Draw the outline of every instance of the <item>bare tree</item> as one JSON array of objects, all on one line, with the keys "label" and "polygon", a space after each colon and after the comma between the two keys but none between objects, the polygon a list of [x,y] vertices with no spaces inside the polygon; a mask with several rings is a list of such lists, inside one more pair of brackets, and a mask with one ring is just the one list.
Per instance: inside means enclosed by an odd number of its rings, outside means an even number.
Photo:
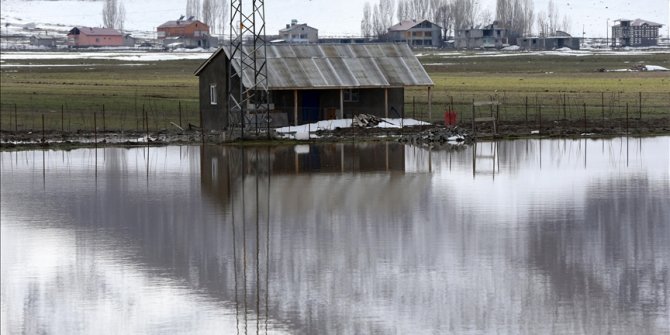
[{"label": "bare tree", "polygon": [[434,17],[433,19],[435,23],[441,26],[443,30],[443,34],[445,37],[449,35],[449,31],[451,27],[453,19],[453,14],[451,10],[451,0],[440,0],[437,4],[437,6],[434,11]]},{"label": "bare tree", "polygon": [[532,0],[497,0],[496,7],[496,17],[497,23],[508,30],[508,37],[511,41],[515,41],[517,37],[531,33],[532,28],[534,21],[534,12]]},{"label": "bare tree", "polygon": [[375,37],[380,38],[384,36],[385,32],[384,24],[383,21],[382,16],[379,5],[375,5],[373,8],[372,20],[372,24],[373,32]]},{"label": "bare tree", "polygon": [[453,14],[454,30],[464,29],[474,26],[477,16],[479,12],[479,6],[477,0],[454,0],[451,7]]},{"label": "bare tree", "polygon": [[429,8],[430,4],[428,0],[411,0],[411,9],[412,17],[413,19],[422,20],[428,18]]},{"label": "bare tree", "polygon": [[407,8],[407,2],[404,0],[399,0],[397,4],[396,14],[397,16],[397,20],[400,22],[409,19]]},{"label": "bare tree", "polygon": [[550,30],[547,15],[544,11],[540,11],[537,15],[537,27],[538,35],[542,37],[548,36]]},{"label": "bare tree", "polygon": [[380,0],[379,5],[379,9],[382,23],[384,31],[393,25],[394,16],[395,10],[394,0]]},{"label": "bare tree", "polygon": [[229,9],[229,5],[227,1],[228,0],[221,0],[219,16],[219,20],[220,34],[223,35],[225,34],[225,29],[228,24],[227,18]]},{"label": "bare tree", "polygon": [[361,35],[365,37],[370,37],[374,34],[373,33],[372,12],[370,3],[366,1],[363,8],[363,17],[361,21]]},{"label": "bare tree", "polygon": [[200,0],[187,0],[186,7],[186,15],[189,17],[198,17],[200,14],[200,8],[201,8],[200,4]]},{"label": "bare tree", "polygon": [[547,12],[547,18],[549,30],[549,34],[553,34],[555,31],[559,30],[559,12],[553,0],[549,0]]},{"label": "bare tree", "polygon": [[116,28],[120,30],[123,30],[126,17],[126,12],[125,7],[122,1],[120,0],[117,9],[117,24]]},{"label": "bare tree", "polygon": [[117,0],[105,0],[102,11],[103,23],[104,27],[109,28],[123,29],[123,27],[125,20],[125,9],[124,5]]},{"label": "bare tree", "polygon": [[523,11],[523,17],[525,18],[524,23],[523,33],[524,35],[528,35],[532,34],[533,27],[534,23],[534,4],[532,0],[524,0]]}]

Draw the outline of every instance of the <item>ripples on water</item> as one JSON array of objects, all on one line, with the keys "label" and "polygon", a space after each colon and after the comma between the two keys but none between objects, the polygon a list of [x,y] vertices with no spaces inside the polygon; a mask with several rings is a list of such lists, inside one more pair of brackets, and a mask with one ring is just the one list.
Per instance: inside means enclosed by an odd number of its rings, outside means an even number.
[{"label": "ripples on water", "polygon": [[394,144],[342,144],[268,148],[192,147],[82,149],[70,151],[1,152],[2,333],[120,334],[139,333],[184,333],[399,334],[472,333],[649,334],[670,332],[669,286],[670,278],[670,138],[583,140],[526,140],[486,143],[449,152]]}]

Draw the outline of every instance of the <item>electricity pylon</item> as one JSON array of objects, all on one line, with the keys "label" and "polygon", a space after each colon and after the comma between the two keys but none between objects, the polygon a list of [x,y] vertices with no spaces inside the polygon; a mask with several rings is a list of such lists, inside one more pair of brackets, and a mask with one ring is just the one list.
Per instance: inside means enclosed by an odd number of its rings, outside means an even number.
[{"label": "electricity pylon", "polygon": [[255,128],[257,136],[259,131],[259,121],[264,120],[269,129],[269,101],[265,31],[265,19],[264,0],[230,0],[230,40],[229,51],[230,59],[228,85],[228,127],[239,128],[243,139],[245,130],[249,131]]}]

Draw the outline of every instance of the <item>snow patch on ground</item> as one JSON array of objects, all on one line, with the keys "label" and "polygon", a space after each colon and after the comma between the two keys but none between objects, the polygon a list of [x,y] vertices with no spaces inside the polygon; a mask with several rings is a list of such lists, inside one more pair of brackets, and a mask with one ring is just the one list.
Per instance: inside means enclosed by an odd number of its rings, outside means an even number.
[{"label": "snow patch on ground", "polygon": [[[290,126],[274,129],[281,137],[290,139],[303,140],[318,138],[319,137],[315,134],[317,131],[328,130],[334,130],[340,128],[351,128],[353,120],[349,118],[350,119],[325,120],[314,123],[295,126]],[[376,128],[399,128],[408,126],[429,125],[429,123],[407,118],[381,118],[382,122]]]},{"label": "snow patch on ground", "polygon": [[201,50],[198,52],[187,52],[183,51],[179,52],[148,52],[126,51],[120,51],[114,52],[110,51],[90,52],[82,51],[84,52],[4,52],[0,53],[0,57],[5,61],[12,60],[53,60],[57,59],[62,60],[85,59],[92,60],[110,60],[129,61],[144,62],[174,60],[186,60],[190,59],[199,60],[204,60],[210,57],[214,49],[206,50]]}]

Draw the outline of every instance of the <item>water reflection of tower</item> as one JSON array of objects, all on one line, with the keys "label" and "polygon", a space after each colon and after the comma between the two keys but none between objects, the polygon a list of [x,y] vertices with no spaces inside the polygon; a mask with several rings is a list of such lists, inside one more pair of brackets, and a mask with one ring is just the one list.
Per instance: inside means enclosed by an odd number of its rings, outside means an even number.
[{"label": "water reflection of tower", "polygon": [[[270,231],[270,222],[271,160],[269,147],[262,152],[259,148],[249,150],[242,148],[237,152],[239,159],[227,159],[224,163],[227,167],[227,173],[225,177],[227,186],[227,198],[230,202],[229,221],[232,227],[233,260],[235,293],[236,327],[237,332],[247,333],[251,327],[259,332],[263,326],[267,329],[269,314],[269,295]],[[233,194],[233,190],[240,190],[237,196]]]}]

